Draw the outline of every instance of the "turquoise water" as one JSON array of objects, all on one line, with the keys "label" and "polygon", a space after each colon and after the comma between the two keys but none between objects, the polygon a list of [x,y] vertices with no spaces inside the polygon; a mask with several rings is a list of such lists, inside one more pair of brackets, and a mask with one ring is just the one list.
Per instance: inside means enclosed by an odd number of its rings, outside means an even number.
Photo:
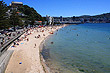
[{"label": "turquoise water", "polygon": [[[58,30],[60,31],[57,31],[45,41],[44,48],[42,52],[42,54],[45,60],[46,60],[47,66],[51,68],[51,70],[57,73],[57,72],[64,73],[78,73],[82,72],[87,73],[110,73],[110,25],[109,23],[91,24],[87,23],[89,24],[72,25],[67,26],[61,29]],[[50,43],[53,42],[53,44]]]}]

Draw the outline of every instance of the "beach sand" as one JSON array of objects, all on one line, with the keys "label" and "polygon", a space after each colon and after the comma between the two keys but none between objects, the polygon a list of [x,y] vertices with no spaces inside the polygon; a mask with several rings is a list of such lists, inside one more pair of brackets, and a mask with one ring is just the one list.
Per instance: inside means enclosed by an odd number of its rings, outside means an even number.
[{"label": "beach sand", "polygon": [[[9,62],[5,71],[5,73],[45,73],[45,71],[40,59],[40,52],[39,47],[43,40],[45,40],[46,37],[53,34],[48,33],[52,31],[53,31],[53,32],[60,28],[64,27],[65,25],[61,26],[54,26],[52,30],[51,28],[53,27],[45,27],[34,29],[29,29],[31,30],[27,32],[30,33],[31,31],[31,34],[26,37],[30,40],[29,41],[25,39],[21,40],[23,41],[17,42],[20,44],[15,46],[17,47],[14,47],[10,46],[8,50],[14,50],[14,52],[11,57]],[[23,36],[27,34],[26,33],[22,35],[20,38],[25,37]],[[37,38],[38,35],[39,35],[41,36]]]}]

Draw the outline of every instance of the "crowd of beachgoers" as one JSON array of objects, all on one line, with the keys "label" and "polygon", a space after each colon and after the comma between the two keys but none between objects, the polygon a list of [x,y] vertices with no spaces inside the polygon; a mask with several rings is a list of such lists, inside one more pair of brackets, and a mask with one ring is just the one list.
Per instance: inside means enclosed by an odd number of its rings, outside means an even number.
[{"label": "crowd of beachgoers", "polygon": [[43,35],[38,34],[38,35],[34,37],[37,39],[41,37],[41,36],[45,36],[45,32],[44,34],[43,32],[47,31],[51,34],[53,34],[53,29],[56,29],[56,26],[48,26],[44,27],[34,27],[30,28],[27,30],[26,31],[22,36],[22,37],[19,38],[15,41],[14,42],[13,47],[16,47],[16,45],[19,45],[19,42],[25,40],[25,41],[29,41],[29,39],[30,38],[26,37],[34,33],[38,32],[42,32],[43,34]]}]

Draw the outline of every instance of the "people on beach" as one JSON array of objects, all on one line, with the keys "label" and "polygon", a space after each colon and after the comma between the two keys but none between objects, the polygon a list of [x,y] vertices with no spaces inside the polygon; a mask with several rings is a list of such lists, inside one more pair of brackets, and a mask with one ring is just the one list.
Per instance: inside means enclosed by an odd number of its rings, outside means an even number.
[{"label": "people on beach", "polygon": [[27,38],[27,41],[29,41],[29,38]]},{"label": "people on beach", "polygon": [[11,37],[11,33],[9,33],[9,37]]},{"label": "people on beach", "polygon": [[13,47],[16,47],[15,44],[16,46],[16,42],[14,40],[13,44]]},{"label": "people on beach", "polygon": [[13,35],[14,36],[15,36],[14,32]]},{"label": "people on beach", "polygon": [[45,36],[45,34],[42,35]]},{"label": "people on beach", "polygon": [[37,38],[36,35],[35,38]]},{"label": "people on beach", "polygon": [[17,45],[19,45],[18,41],[16,44]]},{"label": "people on beach", "polygon": [[44,32],[44,30],[41,31]]},{"label": "people on beach", "polygon": [[1,41],[1,45],[3,45],[3,41]]},{"label": "people on beach", "polygon": [[[29,41],[29,40],[28,36],[36,32],[42,32],[44,34],[42,34],[45,38],[46,33],[45,35],[44,33],[45,31],[49,31],[50,34],[54,34],[53,31],[54,29],[58,31],[57,27],[58,28],[59,27],[54,26],[56,27],[46,26],[48,27],[35,28],[31,28],[27,29],[25,33],[19,38],[18,38],[16,42],[12,42],[15,44],[12,46],[17,47],[14,45],[19,45],[19,42],[24,40],[25,42],[25,40]],[[1,42],[0,43],[2,45],[6,42],[8,42],[6,41],[12,39],[11,37],[14,36],[18,36],[16,35],[20,34],[20,31],[15,32],[17,33],[10,33],[4,34],[7,36],[7,40],[5,39],[3,38]],[[40,38],[41,36],[41,34],[38,35],[34,37],[36,38]],[[53,44],[53,42],[50,43]],[[56,34],[57,36],[57,33]],[[36,47],[36,44],[35,45]]]},{"label": "people on beach", "polygon": [[52,32],[48,32],[51,34],[53,34],[53,31],[50,31]]},{"label": "people on beach", "polygon": [[14,42],[14,45],[16,45],[16,42]]},{"label": "people on beach", "polygon": [[35,49],[36,47],[36,42],[34,47]]},{"label": "people on beach", "polygon": [[40,38],[40,35],[38,35],[37,38]]}]

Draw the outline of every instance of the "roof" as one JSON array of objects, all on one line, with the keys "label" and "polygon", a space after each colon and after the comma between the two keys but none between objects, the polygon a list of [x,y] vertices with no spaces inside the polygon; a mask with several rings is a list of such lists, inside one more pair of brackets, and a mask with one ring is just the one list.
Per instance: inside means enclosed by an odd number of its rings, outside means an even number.
[{"label": "roof", "polygon": [[41,22],[43,21],[39,21],[37,22]]},{"label": "roof", "polygon": [[18,13],[20,12],[15,12]]},{"label": "roof", "polygon": [[41,23],[43,21],[34,21],[37,22]]}]

